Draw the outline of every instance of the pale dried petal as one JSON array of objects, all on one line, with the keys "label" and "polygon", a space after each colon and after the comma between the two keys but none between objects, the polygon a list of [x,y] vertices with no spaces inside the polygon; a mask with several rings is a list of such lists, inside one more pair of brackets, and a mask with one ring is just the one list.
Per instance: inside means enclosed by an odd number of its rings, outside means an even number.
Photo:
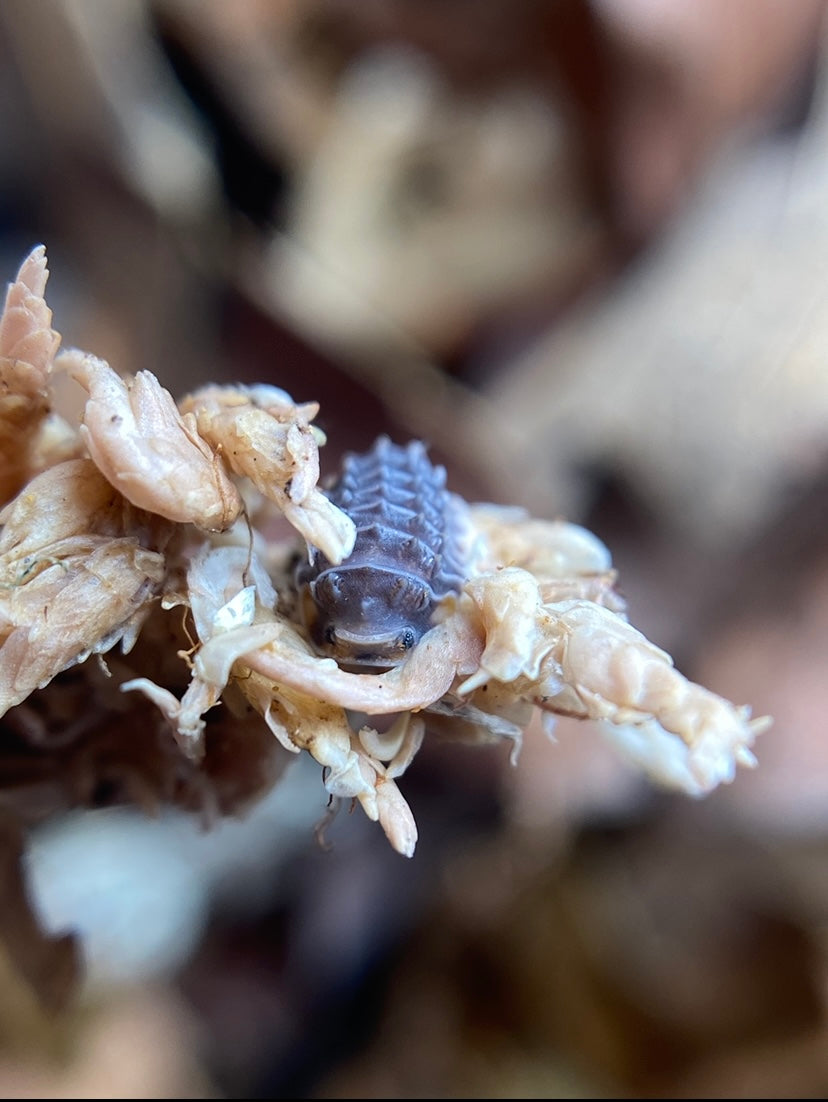
[{"label": "pale dried petal", "polygon": [[[620,754],[632,762],[658,784],[682,791],[689,795],[700,797],[708,794],[721,783],[730,783],[734,778],[736,765],[754,768],[757,760],[742,742],[732,754],[722,747],[720,735],[712,730],[700,744],[690,747],[665,730],[656,720],[652,719],[638,724],[618,724],[603,722],[597,724],[603,735]],[[754,736],[760,734],[767,724],[762,720],[755,720],[749,724]]]},{"label": "pale dried petal", "polygon": [[[483,689],[502,685],[518,699],[532,700],[545,710],[639,727],[636,738],[628,737],[627,744],[652,748],[653,774],[686,778],[688,792],[706,791],[733,778],[736,764],[751,764],[750,745],[769,720],[750,720],[749,709],[738,707],[686,679],[674,667],[669,655],[646,639],[621,616],[589,600],[544,603],[538,581],[527,572],[515,567],[479,576],[468,582],[457,609],[485,637],[479,667],[455,689],[460,695],[475,691],[475,703],[481,700]],[[662,736],[676,741],[670,758],[666,758]]]},{"label": "pale dried petal", "polygon": [[[180,403],[181,412],[194,412],[201,410],[216,412],[249,406],[264,410],[278,420],[288,422],[299,419],[304,423],[310,423],[319,412],[319,404],[315,402],[297,404],[284,389],[268,383],[245,384],[237,383],[231,386],[215,384],[208,384],[185,396]],[[320,435],[324,443],[324,434],[315,429]]]},{"label": "pale dried petal", "polygon": [[[131,643],[162,582],[166,566],[160,549],[169,535],[161,521],[155,529],[141,522],[139,516],[110,486],[89,460],[72,460],[43,472],[0,514],[4,526],[0,540],[0,715],[49,681],[55,674],[95,653],[103,653],[119,641]],[[141,542],[151,536],[156,547],[147,549]]]},{"label": "pale dried petal", "polygon": [[559,642],[552,652],[562,680],[569,690],[545,700],[544,707],[569,711],[573,697],[581,706],[584,715],[618,724],[643,724],[657,736],[659,728],[681,739],[687,747],[686,764],[695,784],[705,791],[733,778],[736,763],[743,763],[758,731],[770,722],[764,719],[751,721],[748,707],[739,707],[686,678],[674,668],[671,658],[625,621],[599,606],[578,601],[547,607]]},{"label": "pale dried petal", "polygon": [[[216,635],[232,628],[253,624],[257,606],[262,610],[272,610],[276,602],[276,595],[271,582],[256,553],[246,548],[231,546],[212,547],[206,545],[189,563],[187,574],[188,598],[200,640],[205,644]],[[253,606],[248,605],[245,623],[227,624],[227,604],[237,601],[239,593],[253,588]]]},{"label": "pale dried petal", "polygon": [[0,523],[4,526],[0,538],[0,574],[5,584],[19,584],[18,571],[32,569],[26,560],[32,557],[48,560],[52,548],[58,543],[76,538],[84,540],[90,536],[125,535],[132,523],[138,524],[133,509],[108,482],[88,458],[67,461],[50,468],[33,479],[24,490],[0,512]]},{"label": "pale dried petal", "polygon": [[52,679],[58,672],[82,661],[91,654],[106,652],[127,634],[132,638],[135,618],[147,614],[148,607],[163,578],[163,555],[142,549],[134,539],[94,541],[75,554],[64,554],[22,583],[0,593],[0,715]]},{"label": "pale dried petal", "polygon": [[460,686],[459,693],[469,693],[491,677],[503,682],[511,682],[522,674],[531,679],[538,675],[545,649],[537,645],[543,638],[536,626],[543,610],[538,583],[531,573],[514,566],[492,574],[484,574],[466,584],[463,603],[465,607],[471,602],[485,637],[485,645],[480,661],[480,668]]},{"label": "pale dried petal", "polygon": [[480,569],[491,570],[505,566],[517,566],[529,571],[540,579],[568,579],[577,575],[604,574],[612,569],[611,553],[599,538],[581,526],[561,520],[549,521],[533,518],[524,509],[484,504],[470,505],[470,515],[473,525],[484,538],[485,558]]},{"label": "pale dried petal", "polygon": [[627,602],[615,589],[616,581],[616,571],[610,571],[602,574],[583,575],[557,579],[544,579],[540,581],[540,595],[544,604],[551,604],[571,600],[586,600],[602,606],[619,615],[626,616]]},{"label": "pale dried petal", "polygon": [[283,502],[280,506],[285,517],[310,545],[319,548],[331,563],[339,563],[349,555],[353,549],[356,533],[352,520],[343,511],[339,509],[320,491],[314,489],[299,506],[288,500]]},{"label": "pale dried petal", "polygon": [[400,665],[383,674],[357,674],[340,669],[333,659],[323,659],[311,653],[307,644],[295,628],[282,622],[277,638],[260,648],[246,654],[245,661],[252,669],[275,682],[300,689],[318,698],[351,710],[372,714],[384,714],[407,710],[420,711],[450,691],[457,672],[471,665],[475,667],[481,651],[481,639],[458,617],[427,632]]},{"label": "pale dried petal", "polygon": [[421,716],[408,712],[402,712],[386,731],[380,732],[368,726],[363,726],[358,733],[359,742],[370,758],[387,763],[384,774],[388,777],[397,777],[402,775],[410,764],[422,744],[425,733],[425,724]]},{"label": "pale dried petal", "polygon": [[110,482],[133,504],[174,521],[194,524],[205,530],[216,531],[228,528],[240,514],[243,500],[219,458],[198,433],[192,415],[181,415],[171,395],[150,372],[141,371],[130,381],[123,380],[104,360],[74,350],[61,354],[56,363],[89,392],[81,431],[92,459]]},{"label": "pale dried petal", "polygon": [[501,685],[494,681],[487,681],[482,689],[473,694],[470,701],[464,701],[448,693],[443,699],[428,707],[427,711],[432,722],[434,717],[441,717],[451,721],[448,730],[454,739],[475,745],[480,745],[507,740],[512,743],[510,760],[513,765],[517,763],[521,750],[524,730],[528,725],[534,711],[534,705],[528,700],[516,696],[513,688]]},{"label": "pale dried petal", "polygon": [[507,567],[518,567],[531,573],[538,581],[544,603],[572,599],[587,599],[621,613],[625,611],[626,603],[614,588],[618,576],[613,568],[609,550],[597,536],[581,526],[561,520],[548,521],[530,517],[525,509],[484,504],[470,505],[470,517],[479,537],[479,554],[472,573],[488,573]]},{"label": "pale dried petal", "polygon": [[9,286],[0,323],[0,501],[6,501],[22,486],[32,469],[30,452],[41,423],[50,411],[49,375],[60,340],[59,334],[51,328],[51,312],[45,303],[44,292],[48,276],[45,248],[38,245],[21,265],[16,281]]},{"label": "pale dried petal", "polygon": [[409,806],[395,782],[389,775],[377,777],[376,796],[379,822],[393,848],[402,855],[408,857],[413,856],[418,838],[418,833],[415,820]]},{"label": "pale dried petal", "polygon": [[260,678],[245,676],[239,680],[239,688],[259,709],[269,690],[271,713],[296,748],[307,750],[323,767],[326,790],[334,797],[359,800],[369,818],[376,821],[379,815],[376,790],[377,770],[364,753],[356,740],[343,709],[278,685],[264,686]]},{"label": "pale dried petal", "polygon": [[16,281],[9,285],[0,324],[0,377],[3,383],[2,402],[13,403],[15,397],[33,403],[35,407],[48,408],[48,378],[60,340],[59,334],[51,328],[52,314],[45,301],[44,294],[48,276],[45,248],[39,245],[26,258],[20,268]]},{"label": "pale dried petal", "polygon": [[[274,397],[274,388],[227,388],[209,387],[182,400],[181,408],[195,416],[199,433],[219,451],[236,474],[247,477],[259,491],[279,509],[309,544],[319,548],[331,562],[341,562],[353,548],[355,533],[353,522],[318,489],[319,463],[317,438],[307,418],[316,412],[316,405],[295,406],[282,390]],[[267,409],[256,403],[267,402]]]},{"label": "pale dried petal", "polygon": [[363,809],[371,820],[379,822],[393,848],[404,856],[411,857],[416,847],[417,837],[416,823],[408,805],[389,771],[376,759],[365,752],[360,739],[352,733],[351,738],[353,751],[359,764],[360,772],[368,786],[368,794],[358,797]]},{"label": "pale dried petal", "polygon": [[80,457],[84,454],[83,444],[77,427],[73,427],[59,414],[53,410],[46,415],[39,423],[36,432],[32,435],[28,448],[28,477],[32,477],[49,467],[68,459]]},{"label": "pale dried petal", "polygon": [[225,685],[218,686],[198,678],[193,678],[181,701],[168,690],[146,678],[136,678],[123,682],[120,687],[123,692],[138,691],[148,698],[162,713],[170,725],[182,750],[193,760],[198,761],[203,757],[204,714],[218,703]]}]

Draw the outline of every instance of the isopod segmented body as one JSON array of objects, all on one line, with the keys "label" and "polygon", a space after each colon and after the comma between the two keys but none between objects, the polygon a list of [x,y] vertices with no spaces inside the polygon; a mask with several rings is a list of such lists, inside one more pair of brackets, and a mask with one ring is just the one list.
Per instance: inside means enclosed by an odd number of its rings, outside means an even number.
[{"label": "isopod segmented body", "polygon": [[389,666],[398,661],[431,626],[433,612],[440,599],[459,590],[467,575],[471,541],[467,507],[462,498],[446,489],[446,468],[432,464],[421,441],[398,446],[382,435],[367,454],[347,454],[339,481],[325,493],[355,522],[356,538],[352,554],[340,564],[332,565],[319,550],[312,549],[310,561],[298,570],[297,581],[304,594],[305,619],[317,644],[333,656],[358,665]]}]

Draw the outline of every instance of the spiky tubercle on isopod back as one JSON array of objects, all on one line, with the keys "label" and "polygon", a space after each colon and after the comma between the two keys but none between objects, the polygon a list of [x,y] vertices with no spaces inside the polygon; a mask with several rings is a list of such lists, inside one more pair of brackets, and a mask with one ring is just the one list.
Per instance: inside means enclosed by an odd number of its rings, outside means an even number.
[{"label": "spiky tubercle on isopod back", "polygon": [[327,491],[328,497],[354,521],[357,536],[351,555],[336,566],[315,548],[296,576],[306,620],[317,646],[338,658],[357,665],[388,666],[398,662],[430,627],[436,606],[445,597],[458,591],[468,575],[472,539],[467,507],[462,498],[446,489],[446,468],[432,464],[421,440],[400,447],[382,435],[367,453],[346,455],[339,480]]}]

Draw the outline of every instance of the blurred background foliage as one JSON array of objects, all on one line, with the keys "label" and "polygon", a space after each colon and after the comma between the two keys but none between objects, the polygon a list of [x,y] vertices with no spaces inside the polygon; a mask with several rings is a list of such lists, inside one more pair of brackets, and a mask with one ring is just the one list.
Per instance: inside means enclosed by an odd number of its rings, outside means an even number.
[{"label": "blurred background foliage", "polygon": [[[0,960],[0,1092],[7,1097],[824,1097],[828,1086],[828,754],[824,737],[828,636],[828,98],[824,4],[778,0],[592,0],[360,0],[5,0],[0,7],[0,258],[8,280],[34,243],[46,243],[52,274],[46,295],[65,343],[92,351],[126,374],[147,367],[176,395],[206,381],[270,381],[321,406],[326,471],[380,433],[425,439],[460,493],[586,524],[610,545],[633,621],[692,678],[777,720],[758,745],[759,769],[701,802],[655,790],[607,753],[590,726],[561,720],[554,746],[537,730],[514,769],[502,750],[426,745],[403,782],[421,830],[413,861],[395,855],[376,826],[342,808],[318,843],[324,791],[313,763],[303,760],[245,815],[212,827],[168,810],[151,817],[97,791],[93,808],[34,825],[24,856],[33,905],[47,929],[80,937],[54,941],[44,959],[13,948],[28,943],[26,908],[13,871],[24,841],[4,820],[6,956]],[[0,758],[0,793],[37,824],[38,788],[11,752]],[[67,951],[80,945],[86,980],[67,1002]]]}]

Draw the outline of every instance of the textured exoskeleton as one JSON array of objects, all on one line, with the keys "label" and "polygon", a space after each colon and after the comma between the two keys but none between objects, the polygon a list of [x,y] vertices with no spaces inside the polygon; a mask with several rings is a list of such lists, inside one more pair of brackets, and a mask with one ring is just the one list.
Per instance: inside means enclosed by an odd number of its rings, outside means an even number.
[{"label": "textured exoskeleton", "polygon": [[429,462],[423,442],[413,441],[403,448],[382,435],[367,454],[346,456],[340,479],[329,492],[330,499],[352,519],[357,529],[353,553],[335,566],[320,551],[312,550],[310,562],[298,571],[299,584],[306,587],[303,608],[315,642],[335,656],[352,664],[382,666],[398,661],[429,630],[436,605],[450,593],[458,593],[467,575],[471,540],[467,505],[459,496],[446,490],[446,470]]}]

